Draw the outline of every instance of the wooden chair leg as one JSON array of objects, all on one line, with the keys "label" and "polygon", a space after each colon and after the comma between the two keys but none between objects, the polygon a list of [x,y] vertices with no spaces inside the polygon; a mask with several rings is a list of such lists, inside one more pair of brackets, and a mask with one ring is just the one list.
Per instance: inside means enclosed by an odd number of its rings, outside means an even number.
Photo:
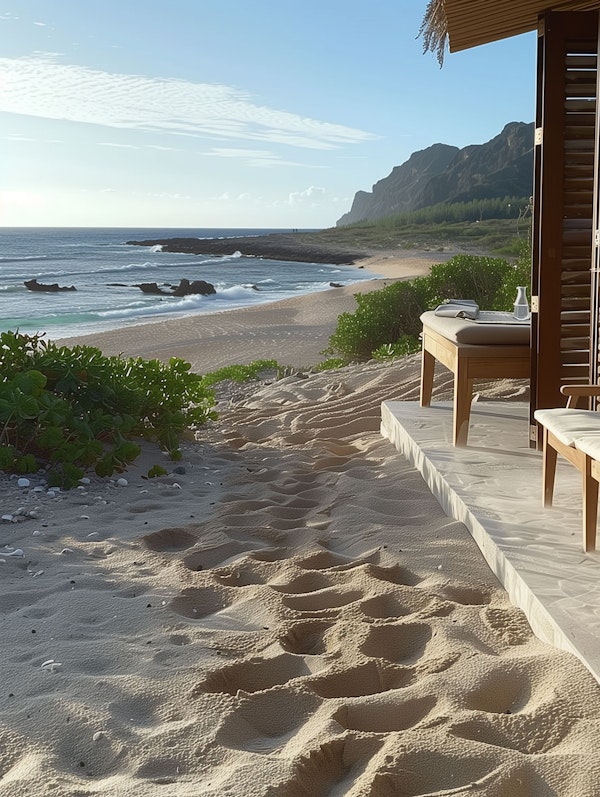
[{"label": "wooden chair leg", "polygon": [[420,394],[420,407],[426,407],[430,406],[433,386],[433,381],[435,365],[435,359],[433,355],[424,348],[425,344],[423,342],[421,371]]},{"label": "wooden chair leg", "polygon": [[556,467],[557,457],[557,451],[548,443],[548,431],[545,427],[543,430],[543,473],[542,477],[543,491],[542,497],[543,501],[543,506],[552,506]]},{"label": "wooden chair leg", "polygon": [[591,551],[595,550],[597,522],[598,494],[599,483],[591,476],[591,458],[586,456],[584,467],[582,474],[583,478],[583,546],[585,551]]}]

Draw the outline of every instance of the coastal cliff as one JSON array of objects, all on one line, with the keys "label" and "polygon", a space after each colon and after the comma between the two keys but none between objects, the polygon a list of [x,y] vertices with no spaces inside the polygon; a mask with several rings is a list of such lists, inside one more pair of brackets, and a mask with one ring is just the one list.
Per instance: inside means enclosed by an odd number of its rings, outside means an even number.
[{"label": "coastal cliff", "polygon": [[534,123],[510,122],[499,135],[482,145],[470,145],[461,149],[444,144],[436,144],[412,154],[406,162],[394,168],[390,174],[373,185],[371,192],[357,191],[351,209],[336,222],[337,226],[344,226],[363,221],[372,221],[409,212],[442,203],[466,202],[475,199],[496,199],[508,196],[527,197],[532,194],[533,166],[533,145]]}]

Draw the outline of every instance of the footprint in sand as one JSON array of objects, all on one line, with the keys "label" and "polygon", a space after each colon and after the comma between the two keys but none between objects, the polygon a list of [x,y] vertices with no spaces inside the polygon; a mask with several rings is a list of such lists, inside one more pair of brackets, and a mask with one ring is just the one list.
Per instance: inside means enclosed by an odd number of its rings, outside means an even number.
[{"label": "footprint in sand", "polygon": [[319,661],[310,664],[302,657],[285,653],[273,658],[258,658],[236,663],[211,673],[194,688],[193,695],[207,692],[224,693],[235,695],[239,692],[252,693],[267,690],[274,686],[285,684],[297,678],[309,676],[322,669],[324,665]]},{"label": "footprint in sand", "polygon": [[287,743],[296,739],[305,739],[309,732],[308,725],[313,724],[317,732],[323,721],[317,715],[322,702],[317,696],[304,692],[297,693],[286,689],[281,690],[273,689],[265,692],[260,692],[241,699],[238,703],[234,712],[224,718],[216,734],[216,741],[224,747],[242,749],[256,753],[269,754],[284,747]]},{"label": "footprint in sand", "polygon": [[361,700],[356,700],[341,707],[332,717],[343,729],[369,733],[388,733],[406,730],[415,726],[431,713],[437,702],[437,698],[433,696],[403,700],[391,699],[387,695],[382,699],[378,697],[367,701]]},{"label": "footprint in sand", "polygon": [[288,608],[298,612],[307,613],[320,612],[332,609],[337,609],[354,602],[365,596],[362,590],[348,590],[344,591],[334,587],[330,587],[306,594],[286,595],[282,598],[282,604]]},{"label": "footprint in sand", "polygon": [[308,685],[315,693],[324,698],[358,697],[380,693],[406,686],[414,677],[415,671],[411,668],[386,665],[374,661],[343,670],[334,672],[329,672],[323,676],[309,679]]},{"label": "footprint in sand", "polygon": [[326,621],[316,620],[296,624],[290,627],[279,639],[280,645],[286,651],[298,655],[321,655],[332,652],[328,647],[326,639],[326,632],[335,627],[335,623]]},{"label": "footprint in sand", "polygon": [[145,535],[142,539],[146,547],[153,551],[160,552],[179,551],[184,550],[196,544],[198,536],[187,529],[175,527],[177,528],[164,528],[159,531]]},{"label": "footprint in sand", "polygon": [[428,644],[432,636],[432,627],[425,624],[415,624],[407,623],[393,625],[387,624],[379,626],[371,626],[366,640],[360,647],[360,651],[365,655],[377,659],[384,659],[392,663],[413,664],[419,661],[424,655]]},{"label": "footprint in sand", "polygon": [[[323,797],[327,795],[343,795],[348,794],[373,757],[381,747],[381,742],[374,737],[359,739],[354,738],[338,739],[323,744],[304,755],[295,763],[293,776],[283,786],[279,793],[288,797]],[[375,797],[375,792],[369,793]]]},{"label": "footprint in sand", "polygon": [[480,715],[452,726],[450,732],[457,737],[520,752],[527,755],[547,753],[566,739],[577,720],[569,715],[568,705],[560,706],[555,703],[551,705],[541,706],[530,714],[512,714]]}]

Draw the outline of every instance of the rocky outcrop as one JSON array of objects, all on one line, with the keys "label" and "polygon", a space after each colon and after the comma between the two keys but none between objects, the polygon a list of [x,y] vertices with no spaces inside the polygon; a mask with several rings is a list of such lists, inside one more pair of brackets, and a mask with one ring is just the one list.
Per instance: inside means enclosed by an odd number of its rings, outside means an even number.
[{"label": "rocky outcrop", "polygon": [[173,295],[178,297],[190,295],[211,295],[217,293],[214,285],[203,280],[195,280],[190,283],[190,281],[186,279],[181,279],[179,286],[173,290]]},{"label": "rocky outcrop", "polygon": [[214,285],[203,280],[196,280],[191,282],[185,278],[180,280],[179,286],[168,286],[170,290],[165,290],[159,286],[156,282],[136,284],[134,287],[138,287],[143,293],[155,295],[164,295],[181,297],[189,295],[211,295],[217,293]]},{"label": "rocky outcrop", "polygon": [[494,199],[508,196],[529,197],[532,192],[534,123],[513,122],[508,124],[498,136],[481,145],[471,145],[461,149],[443,144],[435,144],[426,149],[413,153],[405,163],[394,168],[388,176],[374,184],[371,192],[357,191],[350,211],[338,220],[337,227],[363,221],[371,221],[412,211],[445,202],[464,202],[476,199]]},{"label": "rocky outcrop", "polygon": [[214,254],[228,256],[241,252],[245,256],[251,256],[286,261],[308,262],[332,264],[351,264],[370,253],[366,250],[360,250],[323,241],[313,243],[302,233],[274,233],[265,235],[207,239],[191,238],[180,238],[126,241],[127,245],[150,246],[160,245],[163,252],[176,252],[201,255]]},{"label": "rocky outcrop", "polygon": [[27,289],[31,291],[54,292],[72,291],[76,290],[75,286],[61,286],[57,283],[48,284],[38,283],[37,278],[32,278],[34,279],[24,281],[24,284]]}]

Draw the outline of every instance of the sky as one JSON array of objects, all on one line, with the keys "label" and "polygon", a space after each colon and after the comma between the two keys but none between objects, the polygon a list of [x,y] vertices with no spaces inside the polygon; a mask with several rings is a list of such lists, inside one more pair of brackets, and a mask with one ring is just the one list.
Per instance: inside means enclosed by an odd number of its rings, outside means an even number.
[{"label": "sky", "polygon": [[534,120],[536,39],[534,32],[446,56],[442,69],[417,36],[427,0],[171,0],[167,3],[127,0],[0,0],[0,226],[51,226],[329,228],[350,208],[356,191],[367,190],[418,151],[440,142],[460,147],[488,142],[509,122]]}]

